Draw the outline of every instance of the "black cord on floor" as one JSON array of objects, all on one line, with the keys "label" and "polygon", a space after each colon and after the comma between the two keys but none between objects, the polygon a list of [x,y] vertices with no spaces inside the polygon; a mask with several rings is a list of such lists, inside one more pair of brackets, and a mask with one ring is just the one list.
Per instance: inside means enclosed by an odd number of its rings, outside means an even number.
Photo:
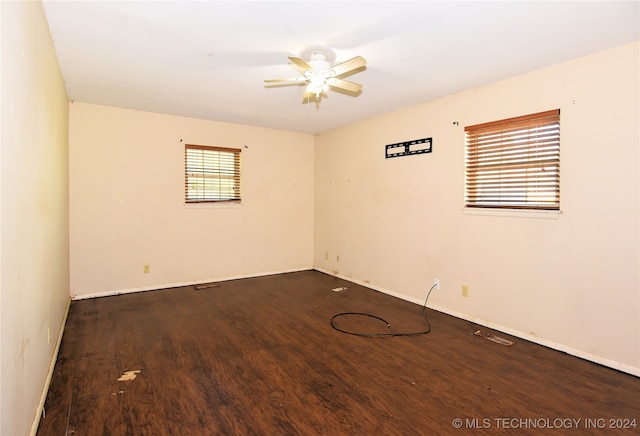
[{"label": "black cord on floor", "polygon": [[348,316],[363,316],[373,318],[381,321],[386,324],[388,329],[392,326],[384,319],[375,315],[359,312],[345,312],[334,315],[331,319],[331,326],[336,330],[343,333],[363,337],[385,337],[416,336],[428,334],[431,329],[426,313],[426,307],[429,296],[431,292],[436,286],[435,283],[428,292],[422,309],[422,313],[427,327],[425,331],[402,333],[372,333],[370,334],[366,333],[354,332],[342,329],[336,326],[334,321],[339,317]]}]

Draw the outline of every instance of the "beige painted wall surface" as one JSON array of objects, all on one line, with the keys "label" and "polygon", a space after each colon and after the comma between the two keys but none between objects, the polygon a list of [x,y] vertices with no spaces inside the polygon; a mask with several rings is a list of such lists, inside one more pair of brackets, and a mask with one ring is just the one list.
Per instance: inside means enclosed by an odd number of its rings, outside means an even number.
[{"label": "beige painted wall surface", "polygon": [[1,329],[1,390],[0,435],[26,435],[37,422],[38,410],[69,299],[68,192],[68,101],[41,2],[1,2],[1,108],[2,112],[1,145],[0,283]]},{"label": "beige painted wall surface", "polygon": [[[79,103],[70,103],[71,295],[76,296],[96,295],[117,291],[128,291],[311,268],[313,255],[313,136],[303,134]],[[242,206],[184,206],[184,143],[242,148]],[[143,273],[144,265],[150,265],[150,274]]]},{"label": "beige painted wall surface", "polygon": [[[430,306],[640,375],[639,222],[639,131],[639,43],[634,43],[403,110],[321,135],[316,141],[315,264],[319,269],[348,277],[421,304],[435,277],[441,280],[441,290],[432,292]],[[558,108],[561,112],[561,214],[554,218],[504,214],[472,215],[464,212],[464,126]],[[424,137],[433,137],[433,153],[385,160],[384,145]],[[462,297],[461,285],[469,285],[470,297]]]}]

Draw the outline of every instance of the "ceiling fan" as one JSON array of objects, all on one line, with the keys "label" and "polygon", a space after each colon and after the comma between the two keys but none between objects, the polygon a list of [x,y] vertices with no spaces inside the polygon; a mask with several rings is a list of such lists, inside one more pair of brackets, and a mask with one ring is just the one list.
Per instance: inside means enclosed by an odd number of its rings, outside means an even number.
[{"label": "ceiling fan", "polygon": [[[333,66],[332,68],[331,62],[336,57],[332,50],[324,47],[313,47],[300,54],[304,57],[288,56],[289,60],[303,71],[303,76],[290,78],[268,79],[264,81],[267,83],[277,83],[285,85],[291,84],[295,84],[299,85],[306,84],[306,89],[304,94],[303,101],[310,101],[313,97],[318,103],[323,93],[327,91],[330,87],[345,91],[351,94],[358,94],[361,90],[363,85],[345,80],[339,77],[358,72],[366,67],[366,60],[359,55],[351,59]],[[308,61],[302,57],[308,58]]]}]

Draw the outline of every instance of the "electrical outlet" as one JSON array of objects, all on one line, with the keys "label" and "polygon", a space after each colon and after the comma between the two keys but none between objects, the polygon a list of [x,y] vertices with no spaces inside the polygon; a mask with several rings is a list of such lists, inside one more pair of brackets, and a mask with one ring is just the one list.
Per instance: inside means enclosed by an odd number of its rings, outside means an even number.
[{"label": "electrical outlet", "polygon": [[150,273],[150,265],[146,264],[143,267],[143,273],[147,274]]},{"label": "electrical outlet", "polygon": [[337,257],[336,255],[336,261],[339,262],[340,260],[339,254]]},{"label": "electrical outlet", "polygon": [[439,290],[440,288],[440,280],[436,278],[437,279],[434,279],[433,283],[435,287],[436,290]]},{"label": "electrical outlet", "polygon": [[325,260],[328,260],[328,252],[325,252]]},{"label": "electrical outlet", "polygon": [[462,285],[462,296],[465,297],[469,297],[469,287],[466,285]]}]

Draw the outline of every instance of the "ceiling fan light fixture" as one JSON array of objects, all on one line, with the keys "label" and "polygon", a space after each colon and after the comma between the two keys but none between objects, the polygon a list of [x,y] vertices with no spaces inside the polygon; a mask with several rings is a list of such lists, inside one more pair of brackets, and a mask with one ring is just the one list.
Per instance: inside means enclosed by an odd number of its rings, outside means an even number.
[{"label": "ceiling fan light fixture", "polygon": [[316,99],[319,99],[321,94],[326,90],[327,86],[325,78],[321,75],[316,75],[311,78],[307,87],[307,93],[316,95]]},{"label": "ceiling fan light fixture", "polygon": [[366,60],[359,55],[349,60],[336,64],[332,66],[331,62],[335,59],[335,55],[331,49],[320,47],[313,47],[302,52],[302,57],[293,56],[289,56],[289,59],[293,65],[303,71],[303,76],[295,78],[269,79],[264,81],[268,83],[296,84],[307,83],[304,101],[310,96],[315,96],[315,99],[319,102],[323,94],[327,92],[330,88],[335,88],[356,95],[361,91],[362,85],[339,78],[347,74],[352,74],[361,70],[366,66]]}]

